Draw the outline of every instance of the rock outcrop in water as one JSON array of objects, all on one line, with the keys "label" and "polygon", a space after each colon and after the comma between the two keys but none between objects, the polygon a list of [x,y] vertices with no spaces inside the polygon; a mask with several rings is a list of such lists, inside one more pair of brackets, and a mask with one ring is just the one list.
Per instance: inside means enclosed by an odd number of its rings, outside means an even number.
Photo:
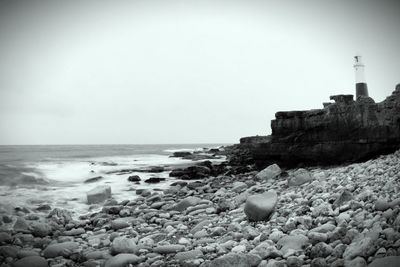
[{"label": "rock outcrop in water", "polygon": [[253,160],[259,168],[275,163],[281,166],[292,167],[300,165],[333,165],[348,162],[357,162],[369,159],[382,154],[390,153],[400,148],[400,83],[393,93],[383,101],[377,104],[371,97],[359,97],[355,102],[352,95],[337,95],[329,97],[334,103],[324,103],[324,108],[304,111],[277,112],[271,123],[272,135],[267,137],[254,136],[241,139],[239,147],[239,159],[246,162]]}]

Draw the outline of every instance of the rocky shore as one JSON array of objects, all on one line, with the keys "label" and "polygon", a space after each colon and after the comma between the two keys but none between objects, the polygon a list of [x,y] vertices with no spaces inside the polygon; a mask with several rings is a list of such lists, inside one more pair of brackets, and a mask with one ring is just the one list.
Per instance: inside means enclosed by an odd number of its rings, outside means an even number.
[{"label": "rocky shore", "polygon": [[[112,187],[105,189],[108,199],[103,202],[101,211],[81,215],[75,218],[70,211],[40,204],[34,211],[21,207],[14,210],[13,214],[2,214],[0,219],[0,266],[30,266],[34,267],[49,266],[216,266],[257,266],[261,267],[284,266],[400,266],[400,151],[370,161],[327,169],[315,168],[285,170],[274,164],[259,172],[248,166],[246,172],[228,165],[204,163],[174,172],[197,180],[174,183],[164,191],[137,190],[135,199],[118,202],[112,199]],[[88,199],[96,203],[104,199]]]}]

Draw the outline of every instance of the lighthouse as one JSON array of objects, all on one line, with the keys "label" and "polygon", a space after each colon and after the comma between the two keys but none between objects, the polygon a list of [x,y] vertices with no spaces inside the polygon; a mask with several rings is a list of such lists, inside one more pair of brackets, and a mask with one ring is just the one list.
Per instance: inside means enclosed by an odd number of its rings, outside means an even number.
[{"label": "lighthouse", "polygon": [[355,61],[354,67],[355,71],[356,91],[356,98],[357,100],[359,96],[367,96],[368,98],[368,89],[366,81],[365,76],[364,70],[365,66],[362,61],[362,59],[360,55],[358,55],[354,57]]}]

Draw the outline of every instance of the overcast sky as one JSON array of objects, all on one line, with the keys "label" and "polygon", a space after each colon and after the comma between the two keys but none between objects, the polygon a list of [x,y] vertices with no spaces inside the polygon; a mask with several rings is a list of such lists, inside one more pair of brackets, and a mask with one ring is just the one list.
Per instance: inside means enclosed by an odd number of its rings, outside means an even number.
[{"label": "overcast sky", "polygon": [[400,1],[340,1],[227,1],[215,0],[151,1],[0,1],[0,144],[132,144],[155,143],[235,143],[243,136],[270,134],[270,122],[276,111],[320,108],[333,94],[355,94],[353,57],[357,52],[363,56],[370,96],[379,102],[389,96],[400,79]]}]

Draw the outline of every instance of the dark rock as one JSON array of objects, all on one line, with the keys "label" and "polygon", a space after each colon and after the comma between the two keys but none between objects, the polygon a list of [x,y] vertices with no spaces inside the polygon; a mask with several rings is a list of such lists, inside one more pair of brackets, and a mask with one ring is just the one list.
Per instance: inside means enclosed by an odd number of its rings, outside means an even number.
[{"label": "dark rock", "polygon": [[98,176],[96,177],[89,178],[84,181],[84,183],[91,183],[96,182],[104,178],[102,176]]},{"label": "dark rock", "polygon": [[178,152],[174,152],[172,156],[173,157],[184,157],[192,155],[192,153],[187,151],[176,151]]},{"label": "dark rock", "polygon": [[6,257],[16,258],[17,256],[17,254],[20,249],[19,247],[6,245],[7,246],[0,246],[0,257],[1,257],[8,258]]},{"label": "dark rock", "polygon": [[51,206],[47,204],[43,204],[41,205],[35,210],[40,211],[46,211],[51,210]]},{"label": "dark rock", "polygon": [[392,153],[400,148],[400,94],[396,91],[380,103],[374,103],[370,98],[354,101],[350,95],[339,95],[330,97],[336,102],[321,109],[302,111],[276,112],[275,119],[271,122],[272,134],[269,141],[261,141],[257,138],[241,139],[241,144],[235,148],[250,155],[259,168],[275,163],[285,167],[295,167],[300,164],[307,165],[336,165],[342,163],[363,161],[384,154]]},{"label": "dark rock", "polygon": [[153,173],[159,173],[164,171],[165,170],[164,167],[160,166],[155,166],[151,167],[148,171],[148,172]]},{"label": "dark rock", "polygon": [[136,182],[141,181],[141,178],[137,175],[133,175],[128,177],[128,181],[132,182]]},{"label": "dark rock", "polygon": [[162,181],[165,181],[166,179],[167,178],[152,177],[150,178],[145,180],[144,182],[147,183],[158,183]]}]

